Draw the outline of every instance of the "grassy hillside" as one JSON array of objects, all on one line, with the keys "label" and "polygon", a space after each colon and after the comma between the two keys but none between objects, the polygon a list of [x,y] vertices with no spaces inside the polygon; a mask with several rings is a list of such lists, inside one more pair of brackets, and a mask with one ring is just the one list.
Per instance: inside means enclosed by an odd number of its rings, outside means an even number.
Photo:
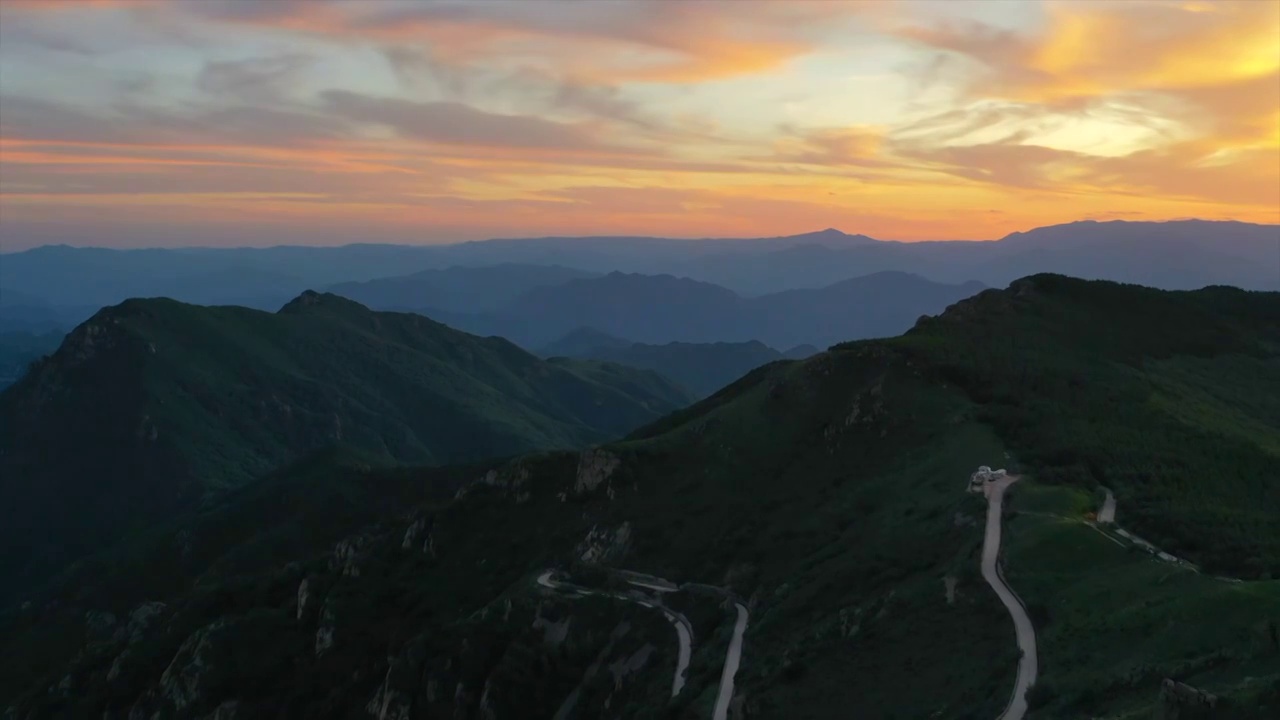
[{"label": "grassy hillside", "polygon": [[1147,539],[1214,572],[1247,577],[1280,577],[1280,485],[1275,482],[1280,460],[1280,295],[1223,288],[1176,292],[1042,275],[1016,282],[1008,291],[988,292],[950,308],[941,318],[922,322],[897,343],[940,382],[956,384],[982,406],[984,417],[1043,479],[1090,488],[1100,484],[1114,489],[1126,514],[1125,522]]},{"label": "grassy hillside", "polygon": [[[134,593],[70,595],[57,586],[0,616],[0,639],[20,657],[47,649],[40,667],[12,669],[3,689],[20,716],[203,715],[232,708],[242,717],[544,717],[709,718],[739,600],[751,610],[732,716],[747,718],[988,718],[1001,712],[1012,686],[1017,655],[1010,618],[977,571],[986,504],[964,489],[976,465],[1008,466],[1023,474],[1007,503],[1004,572],[1031,612],[1040,639],[1041,679],[1033,693],[1035,719],[1151,718],[1167,677],[1220,696],[1217,718],[1263,719],[1280,710],[1280,642],[1276,641],[1277,580],[1216,580],[1213,554],[1190,556],[1206,568],[1200,573],[1125,547],[1088,522],[1101,479],[1119,495],[1118,521],[1152,539],[1188,515],[1190,476],[1126,468],[1200,468],[1201,435],[1217,440],[1214,504],[1195,527],[1232,540],[1237,526],[1220,522],[1266,502],[1248,469],[1276,440],[1269,399],[1245,401],[1270,375],[1275,297],[1218,291],[1184,294],[1036,276],[967,302],[895,340],[852,343],[800,362],[779,361],[758,369],[703,401],[592,451],[539,454],[446,475],[417,471],[437,493],[331,544],[289,545],[295,559],[207,570],[194,585],[166,589],[140,582]],[[634,602],[548,591],[535,580],[552,567],[582,586],[621,591],[627,585],[617,570],[640,571],[692,586],[658,599],[690,620],[694,640],[685,689],[671,698],[676,635],[661,615]],[[1203,395],[1207,409],[1179,417],[1166,409],[1173,391]],[[380,470],[357,469],[347,486],[375,493]],[[88,576],[61,587],[99,587],[108,571],[84,564]],[[1240,545],[1239,572],[1271,562]],[[133,621],[147,599],[166,602],[146,623]],[[1066,447],[1052,428],[1082,445],[1066,464]],[[1276,536],[1264,522],[1256,539],[1263,551]],[[1215,380],[1219,362],[1236,369],[1229,379]],[[1124,421],[1142,421],[1142,434],[1120,431]],[[159,539],[159,557],[181,551]]]},{"label": "grassy hillside", "polygon": [[1014,487],[1007,533],[1006,577],[1030,609],[1037,627],[1042,679],[1033,695],[1039,716],[1145,719],[1152,717],[1152,689],[1168,676],[1231,699],[1218,718],[1265,718],[1280,710],[1280,618],[1280,580],[1231,583],[1126,547],[1114,533],[1101,531],[1087,522],[1089,512],[1097,510],[1098,497],[1080,489],[1031,483]]},{"label": "grassy hillside", "polygon": [[57,352],[35,365],[26,377],[0,395],[0,489],[8,502],[0,513],[0,576],[9,579],[48,573],[63,562],[177,510],[192,507],[210,492],[236,487],[320,447],[340,442],[387,460],[429,464],[457,463],[548,448],[574,447],[614,437],[684,404],[685,393],[652,373],[589,363],[545,362],[500,339],[469,336],[417,315],[374,312],[337,296],[306,293],[275,314],[234,307],[197,307],[163,299],[134,300],[104,310],[72,332]]}]

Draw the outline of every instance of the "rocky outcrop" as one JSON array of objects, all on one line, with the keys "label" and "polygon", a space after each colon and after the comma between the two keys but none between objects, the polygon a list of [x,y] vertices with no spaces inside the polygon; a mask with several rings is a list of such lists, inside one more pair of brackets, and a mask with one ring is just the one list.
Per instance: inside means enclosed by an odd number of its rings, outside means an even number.
[{"label": "rocky outcrop", "polygon": [[219,620],[195,632],[184,642],[160,678],[159,696],[176,710],[181,711],[199,701],[202,695],[202,682],[205,674],[209,669],[211,652],[218,635],[231,625],[229,621]]},{"label": "rocky outcrop", "polygon": [[525,487],[531,477],[529,469],[523,463],[518,462],[496,469],[491,469],[481,477],[459,489],[455,495],[455,499],[461,499],[480,489],[497,489],[514,498],[518,504],[526,502],[531,498],[531,494]]},{"label": "rocky outcrop", "polygon": [[101,641],[109,639],[117,623],[117,618],[113,613],[102,611],[86,611],[85,616],[85,630],[87,638],[91,641]]},{"label": "rocky outcrop", "polygon": [[366,538],[362,536],[356,536],[341,541],[336,545],[329,563],[330,569],[346,577],[360,577],[360,563],[363,558],[363,553],[366,543]]},{"label": "rocky outcrop", "polygon": [[426,518],[419,518],[407,528],[401,544],[401,548],[407,550],[413,547],[417,542],[418,538],[426,528],[427,524]]},{"label": "rocky outcrop", "polygon": [[311,596],[310,587],[310,578],[304,578],[300,583],[296,593],[297,597],[297,601],[296,620],[302,620],[306,611]]},{"label": "rocky outcrop", "polygon": [[317,657],[333,647],[334,643],[335,628],[329,626],[317,628],[315,639],[315,654]]},{"label": "rocky outcrop", "polygon": [[578,495],[593,492],[603,483],[605,483],[621,464],[620,458],[602,449],[597,448],[584,451],[580,456],[575,477],[574,494]]},{"label": "rocky outcrop", "polygon": [[576,550],[581,561],[588,563],[602,563],[619,560],[625,553],[630,543],[632,528],[630,522],[624,522],[615,529],[604,528],[594,525]]},{"label": "rocky outcrop", "polygon": [[378,720],[410,720],[412,699],[410,695],[394,687],[394,675],[397,671],[398,667],[394,663],[388,670],[383,682],[379,687],[375,695],[366,706],[366,710],[370,715]]},{"label": "rocky outcrop", "polygon": [[141,604],[131,612],[127,626],[122,629],[124,637],[122,638],[131,644],[137,643],[149,629],[153,627],[163,616],[169,607],[165,603],[157,601],[149,601]]}]

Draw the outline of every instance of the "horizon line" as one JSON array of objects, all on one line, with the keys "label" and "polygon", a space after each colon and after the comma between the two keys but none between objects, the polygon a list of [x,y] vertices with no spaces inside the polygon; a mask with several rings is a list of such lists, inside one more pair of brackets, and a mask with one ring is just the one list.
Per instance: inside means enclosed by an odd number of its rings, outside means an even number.
[{"label": "horizon line", "polygon": [[169,251],[213,251],[281,249],[286,248],[333,249],[360,247],[440,248],[496,242],[525,242],[543,240],[640,240],[690,242],[720,241],[725,242],[748,242],[778,240],[835,233],[847,238],[862,237],[877,243],[899,244],[950,243],[989,243],[1000,242],[1014,236],[1049,228],[1083,224],[1103,224],[1150,225],[1193,222],[1248,225],[1280,228],[1280,223],[1262,223],[1231,219],[1214,219],[1194,217],[1180,217],[1162,220],[1138,220],[1086,218],[1067,222],[1036,226],[1026,230],[1014,231],[998,238],[979,239],[949,238],[918,240],[896,240],[879,238],[861,233],[850,233],[832,227],[787,235],[753,236],[599,235],[551,235],[499,237],[436,243],[392,242],[357,242],[313,245],[308,244],[242,245],[218,246],[214,245],[119,247],[65,243],[48,243],[11,251],[3,249],[4,241],[0,237],[0,256],[51,248],[91,249],[124,252],[164,250]]}]

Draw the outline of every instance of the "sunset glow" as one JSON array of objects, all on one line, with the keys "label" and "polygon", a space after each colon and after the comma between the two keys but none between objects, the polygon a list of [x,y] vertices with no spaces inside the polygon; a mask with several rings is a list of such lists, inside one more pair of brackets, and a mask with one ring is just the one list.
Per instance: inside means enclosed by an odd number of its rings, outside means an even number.
[{"label": "sunset glow", "polygon": [[1031,227],[1080,219],[1167,219],[1189,217],[1280,223],[1280,0],[1051,2],[968,1],[622,2],[406,2],[310,0],[5,0],[0,3],[0,247],[7,251],[50,242],[115,246],[378,242],[444,242],[500,236],[635,234],[685,237],[778,235],[831,227],[887,239],[988,239]]}]

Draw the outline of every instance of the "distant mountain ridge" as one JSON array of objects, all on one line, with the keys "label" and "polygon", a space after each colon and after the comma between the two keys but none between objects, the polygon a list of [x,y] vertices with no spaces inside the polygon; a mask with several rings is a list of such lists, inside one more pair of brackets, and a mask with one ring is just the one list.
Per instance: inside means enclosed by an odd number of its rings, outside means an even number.
[{"label": "distant mountain ridge", "polygon": [[758,341],[740,342],[689,343],[675,342],[659,345],[628,342],[589,328],[579,328],[540,351],[545,356],[558,355],[607,361],[642,369],[652,370],[670,379],[699,398],[708,396],[760,366],[783,359],[801,359],[812,354],[802,347],[794,348],[785,354]]},{"label": "distant mountain ridge", "polygon": [[1223,221],[1186,220],[1165,222],[1083,221],[1012,233],[997,241],[889,242],[830,229],[778,238],[681,240],[665,238],[627,237],[498,239],[437,246],[357,245],[330,247],[211,248],[123,250],[47,246],[5,255],[0,265],[0,307],[5,293],[38,295],[52,307],[74,309],[73,323],[85,319],[93,309],[132,297],[168,296],[187,302],[246,305],[270,310],[307,288],[387,278],[451,266],[558,265],[591,275],[613,272],[675,275],[718,284],[747,296],[822,286],[881,271],[907,272],[947,284],[975,280],[994,287],[1032,273],[1047,272],[1141,284],[1168,289],[1193,289],[1219,283],[1260,290],[1280,290],[1280,226]]},{"label": "distant mountain ridge", "polygon": [[846,280],[823,288],[790,291],[748,298],[711,283],[667,275],[645,275],[616,272],[600,277],[574,280],[562,285],[536,288],[496,312],[472,314],[436,314],[439,319],[469,332],[506,337],[527,348],[541,348],[582,327],[645,344],[726,342],[735,343],[758,341],[775,348],[788,348],[800,345],[827,346],[844,340],[893,335],[910,327],[920,315],[940,313],[947,305],[984,289],[982,283],[939,284],[908,273],[885,272]]},{"label": "distant mountain ridge", "polygon": [[546,266],[508,263],[478,267],[456,266],[444,269],[427,269],[408,275],[337,284],[329,287],[327,291],[379,309],[394,309],[429,308],[455,312],[473,312],[494,310],[510,303],[534,288],[557,285],[577,279],[597,277],[597,274],[557,265]]},{"label": "distant mountain ridge", "polygon": [[241,485],[313,450],[342,443],[387,460],[433,464],[465,462],[543,449],[576,447],[609,439],[685,405],[689,396],[655,373],[613,365],[563,359],[546,362],[501,339],[470,336],[415,314],[376,312],[337,295],[306,292],[274,313],[234,307],[200,307],[165,299],[137,299],[103,310],[69,334],[58,349],[0,395],[0,554],[0,579],[43,572],[175,510],[192,507],[208,494]]}]

